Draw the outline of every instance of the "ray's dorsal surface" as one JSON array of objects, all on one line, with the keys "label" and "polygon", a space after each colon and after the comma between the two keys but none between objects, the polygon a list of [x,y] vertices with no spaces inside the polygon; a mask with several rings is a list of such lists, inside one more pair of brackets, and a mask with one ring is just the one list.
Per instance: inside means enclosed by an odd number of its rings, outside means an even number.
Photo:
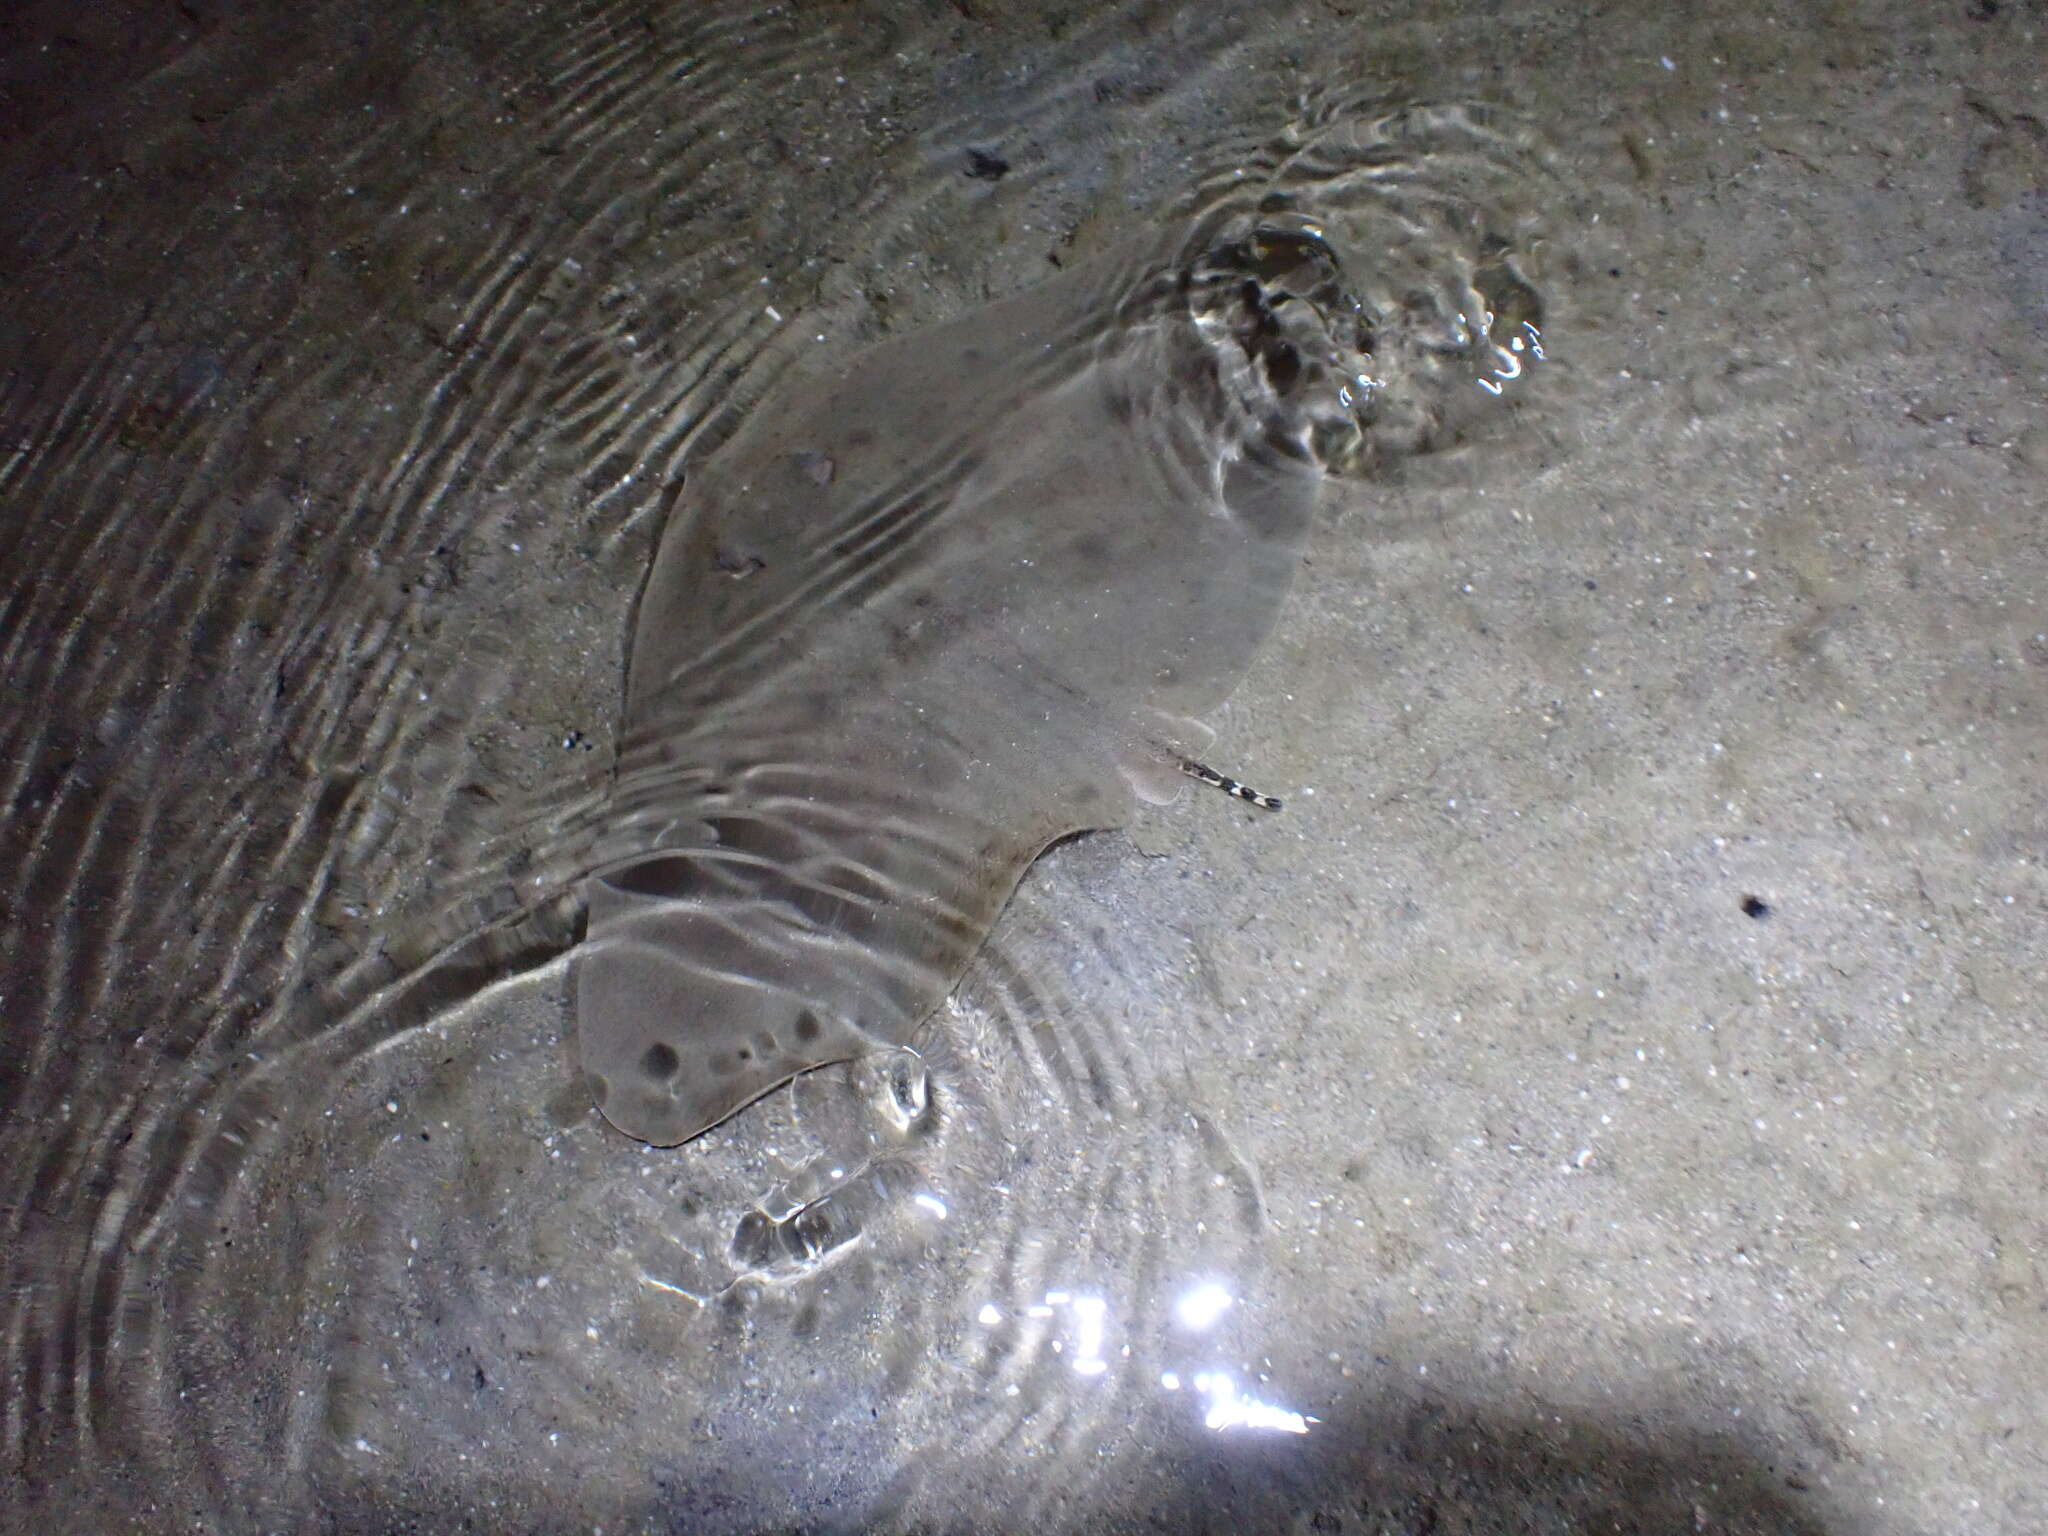
[{"label": "ray's dorsal surface", "polygon": [[[1515,272],[1512,243],[1463,197],[1425,206],[1415,193],[1417,145],[1449,138],[1490,165],[1512,158],[1497,124],[1462,109],[1408,109],[1283,143],[1255,180],[1237,176],[1170,228],[946,325],[886,343],[764,404],[689,481],[660,543],[633,637],[614,812],[637,851],[588,880],[589,927],[574,979],[580,1054],[597,1105],[621,1132],[660,1146],[689,1140],[801,1071],[906,1042],[956,981],[1033,858],[1059,837],[1124,821],[1136,797],[1170,798],[1181,759],[1207,736],[1197,719],[1227,698],[1275,621],[1299,560],[1323,478],[1425,440],[1462,389],[1520,374],[1537,343],[1534,294]],[[1413,231],[1450,207],[1445,229],[1418,246]]]}]

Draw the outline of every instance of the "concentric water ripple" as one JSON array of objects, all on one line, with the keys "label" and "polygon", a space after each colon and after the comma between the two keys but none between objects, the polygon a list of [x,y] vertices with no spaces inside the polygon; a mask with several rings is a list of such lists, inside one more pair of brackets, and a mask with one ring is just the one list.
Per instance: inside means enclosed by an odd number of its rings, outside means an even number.
[{"label": "concentric water ripple", "polygon": [[[310,1105],[244,1090],[232,1130],[183,1179],[180,1200],[206,1216],[166,1232],[168,1303],[138,1304],[110,1353],[147,1362],[146,1390],[167,1412],[207,1420],[206,1469],[217,1491],[283,1518],[312,1493],[325,1508],[544,1510],[568,1479],[596,1518],[637,1519],[665,1507],[663,1485],[707,1498],[744,1442],[750,1478],[816,1494],[822,1511],[912,1509],[961,1469],[1068,1462],[1062,1496],[1105,1467],[1164,1372],[1193,1372],[1209,1343],[1174,1328],[1171,1299],[1204,1280],[1255,1284],[1259,1193],[1181,1071],[1177,1040],[1208,1011],[1184,945],[1128,942],[1057,865],[1030,883],[963,989],[908,1058],[813,1073],[680,1154],[636,1147],[603,1126],[562,1067],[560,966],[521,978],[502,955],[489,968],[502,979],[405,1032],[388,1026],[422,1004],[386,997],[378,1032],[344,1055],[334,1022],[274,1058],[274,1081],[318,1087]],[[205,1298],[255,1294],[261,1311],[222,1313]],[[762,1236],[775,1226],[800,1231],[801,1244]],[[1043,1496],[1026,1475],[1009,1497]]]},{"label": "concentric water ripple", "polygon": [[[1099,159],[1068,173],[1031,148],[1068,133],[1067,78],[1145,103],[1131,124],[1196,119],[1242,49],[1223,22],[1156,28],[1137,5],[1093,11],[985,111],[964,112],[900,82],[938,20],[861,23],[809,8],[590,5],[519,18],[449,9],[366,43],[340,8],[312,15],[299,39],[209,29],[130,90],[118,146],[72,114],[10,149],[32,189],[3,253],[12,359],[0,379],[0,666],[8,680],[0,970],[12,1046],[0,1061],[6,1464],[57,1515],[256,1529],[324,1509],[361,1529],[464,1512],[501,1528],[544,1528],[561,1508],[746,1527],[765,1487],[808,1509],[941,1510],[944,1469],[974,1465],[1022,1509],[1107,1467],[1138,1401],[1205,1359],[1169,1311],[1185,1285],[1254,1277],[1259,1194],[1176,1042],[1216,1018],[1184,939],[1096,903],[1058,859],[1031,879],[957,995],[902,1056],[814,1074],[681,1153],[650,1153],[605,1130],[577,1082],[563,1035],[565,962],[581,917],[572,891],[602,833],[625,611],[688,455],[707,451],[812,348],[846,346],[1039,272],[1113,192]],[[990,223],[957,155],[996,138],[1023,147]],[[1160,130],[1144,153],[1151,192],[1214,149]]]}]

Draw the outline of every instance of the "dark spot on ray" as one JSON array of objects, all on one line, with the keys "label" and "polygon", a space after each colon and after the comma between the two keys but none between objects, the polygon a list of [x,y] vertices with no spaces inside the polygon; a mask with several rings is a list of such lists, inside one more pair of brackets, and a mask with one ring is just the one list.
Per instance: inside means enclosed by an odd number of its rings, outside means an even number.
[{"label": "dark spot on ray", "polygon": [[673,1047],[664,1042],[656,1042],[648,1046],[641,1059],[640,1066],[644,1075],[652,1079],[665,1081],[676,1073],[680,1066],[680,1057]]},{"label": "dark spot on ray", "polygon": [[795,1036],[799,1042],[807,1044],[816,1041],[822,1032],[822,1027],[815,1013],[808,1009],[799,1014],[794,1027]]},{"label": "dark spot on ray", "polygon": [[1747,894],[1742,898],[1741,909],[1745,915],[1760,921],[1770,916],[1772,909],[1771,905],[1754,894]]}]

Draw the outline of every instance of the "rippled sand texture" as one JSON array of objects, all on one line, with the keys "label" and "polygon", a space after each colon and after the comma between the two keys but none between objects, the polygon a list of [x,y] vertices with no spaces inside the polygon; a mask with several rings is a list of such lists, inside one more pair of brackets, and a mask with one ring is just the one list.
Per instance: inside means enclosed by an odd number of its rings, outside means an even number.
[{"label": "rippled sand texture", "polygon": [[[219,7],[15,6],[0,27],[0,1527],[42,1530],[1653,1530],[2031,1533],[2042,1529],[2044,1265],[2042,639],[2044,95],[2038,6],[1624,7],[889,3]],[[732,986],[830,992],[816,1022],[861,1030],[858,1057],[802,1072],[673,1149],[622,1136],[592,1105],[574,960],[647,912],[665,964],[711,959],[697,917],[739,913]],[[1489,353],[1446,321],[1474,297],[1550,354],[1519,400],[1471,387]],[[1088,636],[1088,580],[1166,651],[1191,619],[1231,629],[1157,672]],[[1201,789],[1156,806],[1193,748],[1288,803],[1277,817]],[[1345,314],[1372,322],[1363,417],[1321,371]],[[1369,101],[1500,104],[1404,136]],[[663,1140],[719,1116],[779,1068],[638,1128]],[[765,913],[824,946],[779,975],[760,962]],[[612,1046],[709,1067],[675,1022]],[[1284,515],[1236,524],[1261,480]]]},{"label": "rippled sand texture", "polygon": [[600,1108],[623,1132],[663,1146],[688,1140],[800,1071],[906,1043],[954,983],[1030,861],[1057,838],[1123,823],[1137,794],[1166,800],[1276,618],[1305,544],[1325,469],[1368,475],[1393,454],[1426,445],[1468,396],[1497,398],[1535,370],[1541,306],[1518,266],[1530,241],[1505,198],[1533,206],[1539,181],[1526,130],[1482,109],[1441,106],[1342,112],[1296,128],[1262,163],[1228,168],[1170,228],[1017,297],[890,343],[757,406],[749,425],[686,484],[639,606],[615,821],[648,830],[660,845],[592,881],[588,945],[577,961],[579,1050]]}]

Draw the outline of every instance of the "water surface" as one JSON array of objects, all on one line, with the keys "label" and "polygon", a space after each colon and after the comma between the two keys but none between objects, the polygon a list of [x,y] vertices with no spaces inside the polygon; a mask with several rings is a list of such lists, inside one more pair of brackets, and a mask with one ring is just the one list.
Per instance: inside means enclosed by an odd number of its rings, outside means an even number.
[{"label": "water surface", "polygon": [[[0,825],[6,1499],[15,1519],[112,1529],[957,1527],[1377,1521],[1897,1530],[2030,1529],[2031,1350],[2041,1136],[2028,1001],[2040,970],[2038,539],[2041,195],[2037,18],[1589,13],[1205,8],[443,8],[399,21],[334,4],[271,20],[205,8],[28,33],[7,64],[0,425],[7,818]],[[1254,399],[1296,435],[1317,504],[1289,512],[1284,567],[1197,604],[1230,630],[1165,691],[1066,612],[1028,614],[1068,701],[1032,722],[988,669],[1019,650],[920,631],[933,709],[1003,745],[957,803],[1004,846],[962,886],[972,918],[860,1057],[803,1074],[672,1151],[607,1125],[579,1065],[574,971],[587,877],[693,841],[715,747],[769,757],[760,719],[639,682],[634,622],[663,612],[662,530],[692,525],[694,488],[784,473],[707,562],[733,594],[776,593],[802,488],[891,508],[993,506],[1024,466],[1050,483],[1001,525],[1137,617],[1180,616],[1149,560],[1075,532],[1114,499],[1134,540],[1192,504],[1169,479],[1259,438],[1218,409]],[[1488,234],[1509,233],[1551,357],[1534,391],[1468,418],[1442,389],[1388,389],[1361,458],[1314,378],[1161,396],[1191,353],[1144,356],[1147,278],[1182,269],[1194,212],[1336,102],[1498,107],[1542,165],[1531,226],[1395,219],[1231,257],[1271,293],[1305,272],[1304,312],[1436,317],[1392,353],[1482,377],[1464,295],[1524,319]],[[1275,816],[1199,789],[1150,806],[1189,749],[1288,802]],[[1428,209],[1517,206],[1449,152],[1415,159]],[[807,676],[865,703],[907,668],[823,641]],[[924,344],[935,366],[867,402],[832,381]],[[680,598],[656,678],[730,639]],[[975,558],[957,560],[953,622],[1013,590]],[[897,461],[861,460],[833,406],[871,408]],[[1043,857],[980,941],[1024,859],[1060,832],[1130,820]],[[813,708],[788,759],[825,775]],[[892,719],[850,739],[909,752]]]}]

